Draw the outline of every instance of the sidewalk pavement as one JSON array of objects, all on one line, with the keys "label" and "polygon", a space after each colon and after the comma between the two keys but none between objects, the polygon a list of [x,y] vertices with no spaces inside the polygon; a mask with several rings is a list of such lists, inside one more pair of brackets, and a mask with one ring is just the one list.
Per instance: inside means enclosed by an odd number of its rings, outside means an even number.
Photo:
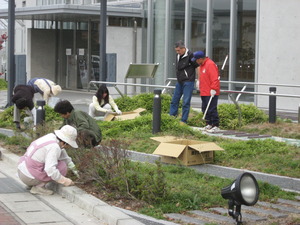
[{"label": "sidewalk pavement", "polygon": [[128,211],[112,206],[89,194],[75,186],[67,187],[60,185],[53,185],[52,188],[55,192],[54,194],[49,196],[33,195],[26,189],[26,185],[21,182],[17,176],[16,172],[17,164],[19,157],[5,149],[0,147],[2,158],[0,162],[0,225],[29,225],[33,224],[68,225],[72,224],[77,225],[139,225],[143,224],[152,225],[175,225],[175,223],[156,219],[133,212]]}]

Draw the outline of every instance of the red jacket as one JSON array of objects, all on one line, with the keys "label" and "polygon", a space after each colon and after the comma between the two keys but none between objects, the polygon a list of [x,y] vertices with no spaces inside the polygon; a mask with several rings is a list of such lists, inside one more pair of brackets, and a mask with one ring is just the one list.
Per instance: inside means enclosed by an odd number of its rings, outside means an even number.
[{"label": "red jacket", "polygon": [[217,66],[210,58],[206,57],[206,59],[202,65],[200,65],[199,70],[199,84],[200,96],[211,96],[210,91],[211,89],[216,90],[216,95],[219,95],[220,93],[220,84],[218,67]]}]

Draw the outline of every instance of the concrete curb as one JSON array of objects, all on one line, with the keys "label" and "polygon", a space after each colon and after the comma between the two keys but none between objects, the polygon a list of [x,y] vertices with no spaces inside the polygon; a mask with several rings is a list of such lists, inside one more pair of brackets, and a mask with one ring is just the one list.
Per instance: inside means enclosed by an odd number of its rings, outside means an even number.
[{"label": "concrete curb", "polygon": [[[141,225],[143,224],[124,213],[116,208],[111,206],[97,198],[87,193],[81,189],[75,186],[67,187],[62,186],[64,185],[54,185],[51,189],[55,189],[58,194],[67,199],[72,203],[76,204],[78,206],[97,218],[105,222],[110,225]],[[12,153],[7,150],[2,148],[1,150],[2,154],[2,159],[12,164],[16,165],[18,162],[20,157]]]},{"label": "concrete curb", "polygon": [[[248,172],[253,174],[257,180],[263,181],[271,184],[276,185],[288,191],[300,192],[300,178],[295,178],[264,173],[253,171],[233,168],[215,165],[209,164],[203,164],[199,165],[194,165],[189,167],[201,173],[205,173],[211,175],[224,178],[236,179],[241,173]],[[130,157],[132,160],[153,163],[157,160],[160,160],[160,157],[150,154],[135,152],[131,151]]]}]

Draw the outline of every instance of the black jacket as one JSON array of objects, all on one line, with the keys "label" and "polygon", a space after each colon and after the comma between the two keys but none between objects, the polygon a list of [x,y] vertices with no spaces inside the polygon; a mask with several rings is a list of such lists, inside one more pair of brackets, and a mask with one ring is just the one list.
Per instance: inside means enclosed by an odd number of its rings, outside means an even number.
[{"label": "black jacket", "polygon": [[196,69],[199,65],[195,62],[190,61],[193,57],[193,53],[187,49],[186,50],[185,55],[181,56],[178,54],[177,53],[176,60],[176,71],[177,81],[181,83],[188,81],[190,81],[194,82],[195,80],[195,73],[196,75],[195,67]]},{"label": "black jacket", "polygon": [[17,85],[14,89],[13,91],[14,93],[12,97],[12,102],[15,103],[16,103],[17,100],[21,98],[25,98],[26,100],[26,107],[27,107],[31,110],[33,109],[34,105],[33,100],[34,94],[34,90],[31,86],[27,85]]}]

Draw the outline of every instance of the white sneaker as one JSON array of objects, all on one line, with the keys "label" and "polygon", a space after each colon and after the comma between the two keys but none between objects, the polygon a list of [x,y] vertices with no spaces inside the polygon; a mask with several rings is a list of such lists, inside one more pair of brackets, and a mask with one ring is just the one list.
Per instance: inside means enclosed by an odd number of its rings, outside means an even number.
[{"label": "white sneaker", "polygon": [[212,127],[211,129],[207,130],[207,132],[212,133],[214,133],[220,131],[220,128],[216,126]]},{"label": "white sneaker", "polygon": [[213,127],[211,125],[207,125],[204,127],[200,128],[200,130],[205,131],[209,130]]},{"label": "white sneaker", "polygon": [[53,193],[53,191],[51,190],[49,190],[43,187],[33,186],[30,191],[30,193],[34,194],[43,195],[52,195]]}]

